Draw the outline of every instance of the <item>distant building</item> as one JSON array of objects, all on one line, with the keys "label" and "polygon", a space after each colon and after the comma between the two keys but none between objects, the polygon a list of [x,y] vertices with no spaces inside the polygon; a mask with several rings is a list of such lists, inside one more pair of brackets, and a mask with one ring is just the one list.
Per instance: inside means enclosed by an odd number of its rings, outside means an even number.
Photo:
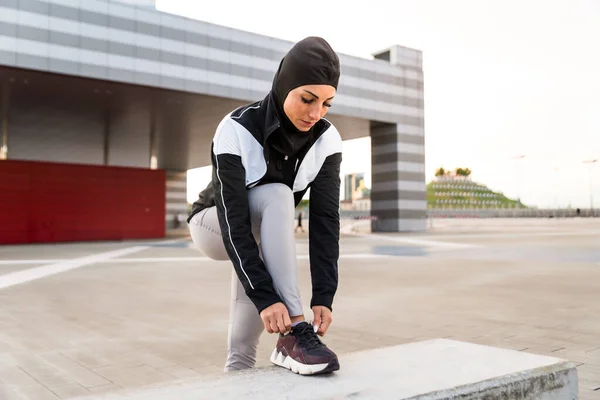
[{"label": "distant building", "polygon": [[507,198],[501,193],[494,192],[485,185],[472,181],[470,176],[458,175],[454,173],[448,172],[446,174],[435,177],[428,187],[428,208],[461,208],[465,209],[494,208],[517,208],[517,202]]},{"label": "distant building", "polygon": [[344,192],[344,200],[352,201],[356,199],[365,197],[365,192],[367,189],[365,186],[364,173],[354,173],[345,175],[344,180],[345,185]]},{"label": "distant building", "polygon": [[353,173],[344,175],[344,199],[340,202],[342,210],[370,210],[371,206],[370,189],[365,186],[365,182],[364,173]]}]

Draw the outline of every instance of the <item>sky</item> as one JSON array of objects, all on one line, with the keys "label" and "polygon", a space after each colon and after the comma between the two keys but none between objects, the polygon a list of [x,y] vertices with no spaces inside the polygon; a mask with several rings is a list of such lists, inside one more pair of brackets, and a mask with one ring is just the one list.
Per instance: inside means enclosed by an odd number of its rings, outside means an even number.
[{"label": "sky", "polygon": [[[311,35],[323,36],[337,52],[370,59],[372,53],[396,44],[423,50],[425,102],[426,180],[431,181],[437,168],[469,167],[473,172],[471,178],[511,197],[520,196],[525,204],[541,207],[589,207],[592,192],[596,208],[600,206],[600,161],[589,165],[583,161],[600,158],[600,8],[598,0],[504,0],[500,1],[470,0],[370,0],[367,6],[350,7],[348,1],[332,0],[324,2],[286,2],[271,0],[240,1],[224,0],[156,0],[158,10],[295,42]],[[370,176],[369,138],[344,143],[343,172],[363,171]]]}]

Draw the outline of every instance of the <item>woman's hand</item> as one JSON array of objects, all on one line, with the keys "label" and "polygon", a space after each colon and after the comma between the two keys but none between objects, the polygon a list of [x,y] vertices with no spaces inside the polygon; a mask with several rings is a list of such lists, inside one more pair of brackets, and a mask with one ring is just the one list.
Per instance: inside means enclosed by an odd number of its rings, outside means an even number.
[{"label": "woman's hand", "polygon": [[260,316],[263,322],[264,326],[268,333],[285,333],[289,331],[292,323],[286,306],[283,303],[279,302],[268,307],[261,311]]},{"label": "woman's hand", "polygon": [[325,335],[332,321],[332,314],[330,309],[324,306],[313,306],[312,309],[314,315],[313,322],[313,327],[318,327],[317,334],[321,336]]}]

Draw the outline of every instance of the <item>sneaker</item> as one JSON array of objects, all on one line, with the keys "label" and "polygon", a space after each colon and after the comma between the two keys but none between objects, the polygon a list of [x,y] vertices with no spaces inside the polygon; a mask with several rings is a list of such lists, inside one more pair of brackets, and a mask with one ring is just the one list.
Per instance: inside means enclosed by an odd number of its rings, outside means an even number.
[{"label": "sneaker", "polygon": [[290,333],[286,334],[280,334],[276,347],[271,355],[270,360],[273,364],[289,369],[295,373],[303,375],[312,375],[328,373],[339,370],[339,363],[336,354],[332,351],[322,342],[314,331],[312,326],[306,322],[302,322],[294,327]]}]

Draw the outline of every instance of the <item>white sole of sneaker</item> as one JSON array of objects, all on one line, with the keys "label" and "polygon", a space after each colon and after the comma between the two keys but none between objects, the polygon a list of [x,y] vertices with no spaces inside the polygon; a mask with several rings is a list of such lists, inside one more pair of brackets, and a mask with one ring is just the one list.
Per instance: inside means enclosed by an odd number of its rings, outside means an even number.
[{"label": "white sole of sneaker", "polygon": [[274,349],[271,355],[270,360],[273,364],[290,370],[295,373],[302,375],[312,375],[320,372],[327,368],[328,364],[327,363],[321,364],[315,364],[309,365],[300,363],[288,356],[286,356]]}]

